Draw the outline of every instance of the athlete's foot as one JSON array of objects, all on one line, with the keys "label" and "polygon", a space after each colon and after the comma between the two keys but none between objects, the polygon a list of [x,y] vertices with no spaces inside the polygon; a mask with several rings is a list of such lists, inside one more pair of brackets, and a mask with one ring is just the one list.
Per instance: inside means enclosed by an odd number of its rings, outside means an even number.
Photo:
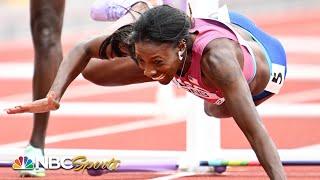
[{"label": "athlete's foot", "polygon": [[91,12],[90,14],[92,18],[93,19],[99,21],[115,21],[122,17],[123,16],[128,13],[140,12],[142,11],[143,12],[153,6],[149,1],[150,0],[128,0],[121,2],[112,1],[110,2],[107,0],[99,0],[94,3],[91,8]]},{"label": "athlete's foot", "polygon": [[[28,145],[25,149],[24,154],[24,156],[28,157],[28,159],[32,159],[34,161],[37,157],[37,159],[42,158],[44,157],[43,150],[39,148],[33,147],[32,145]],[[41,167],[42,168],[36,169],[36,168],[29,170],[21,170],[19,171],[20,177],[44,177],[45,175],[45,169]]]}]

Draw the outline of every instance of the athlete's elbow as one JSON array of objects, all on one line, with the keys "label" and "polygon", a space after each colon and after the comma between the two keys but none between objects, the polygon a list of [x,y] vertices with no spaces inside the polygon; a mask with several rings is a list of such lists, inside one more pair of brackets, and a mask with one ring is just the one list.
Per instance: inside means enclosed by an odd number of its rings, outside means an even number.
[{"label": "athlete's elbow", "polygon": [[79,42],[76,46],[75,44],[74,48],[70,51],[73,51],[78,54],[82,54],[86,56],[89,55],[90,55],[91,51],[90,53],[90,45],[89,47],[88,42],[84,41]]},{"label": "athlete's elbow", "polygon": [[85,79],[91,82],[92,82],[92,77],[90,72],[87,71],[89,70],[84,69],[81,73],[81,74],[83,77]]},{"label": "athlete's elbow", "polygon": [[98,77],[97,79],[97,74],[89,68],[85,68],[82,72],[83,73],[81,73],[84,78],[85,79],[92,83],[93,83],[100,86],[104,86],[103,82],[101,82],[101,81]]}]

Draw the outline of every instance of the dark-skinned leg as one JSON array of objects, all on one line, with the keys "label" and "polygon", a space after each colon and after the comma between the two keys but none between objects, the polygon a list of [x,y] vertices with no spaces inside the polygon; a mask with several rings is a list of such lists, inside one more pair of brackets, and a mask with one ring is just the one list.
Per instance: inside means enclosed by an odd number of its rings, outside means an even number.
[{"label": "dark-skinned leg", "polygon": [[[33,100],[41,99],[45,97],[53,81],[56,74],[58,68],[62,59],[61,36],[65,3],[65,0],[30,0],[30,19],[32,36],[34,48],[35,58],[34,66],[33,87]],[[34,120],[32,134],[30,141],[30,144],[35,147],[44,149],[46,131],[48,123],[49,113],[43,113],[41,114],[34,114]]]}]

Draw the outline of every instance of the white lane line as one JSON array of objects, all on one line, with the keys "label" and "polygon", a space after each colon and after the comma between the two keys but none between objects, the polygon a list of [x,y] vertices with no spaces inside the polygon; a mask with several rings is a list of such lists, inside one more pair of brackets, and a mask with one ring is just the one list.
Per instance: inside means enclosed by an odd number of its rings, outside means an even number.
[{"label": "white lane line", "polygon": [[319,46],[320,42],[320,38],[317,36],[279,36],[278,38],[283,45],[285,49],[286,52],[299,53],[320,54],[318,53],[320,53],[318,48],[315,48]]},{"label": "white lane line", "polygon": [[[168,104],[162,105],[164,103],[150,102],[81,102],[81,101],[69,103],[70,102],[61,103],[60,108],[55,111],[51,111],[51,116],[69,116],[73,117],[76,116],[93,117],[91,116],[97,117],[116,116],[121,117],[140,116],[149,116],[164,115],[170,117],[174,117],[178,118],[185,117],[187,112],[182,108],[188,108],[187,99],[183,97],[182,97],[172,99],[168,100]],[[0,101],[0,116],[25,116],[29,117],[33,114],[27,113],[11,115],[6,114],[4,110],[5,109],[26,103],[27,102]]]},{"label": "white lane line", "polygon": [[164,176],[151,179],[152,180],[170,180],[179,178],[184,177],[196,175],[198,173],[192,172],[180,172],[176,173],[172,175]]},{"label": "white lane line", "polygon": [[[51,116],[92,116],[96,117],[115,116],[121,117],[136,116],[153,116],[163,114],[173,113],[174,117],[180,117],[185,116],[186,112],[184,108],[188,108],[187,99],[185,98],[178,98],[172,99],[168,102],[174,102],[169,104],[164,107],[159,104],[155,102],[86,102],[62,103],[59,109],[55,111],[51,111]],[[23,102],[3,101],[0,101],[0,116],[31,116],[31,113],[27,113],[11,115],[6,114],[3,110],[12,107],[19,105],[24,104]],[[174,104],[175,108],[169,109],[167,108],[173,106]],[[168,112],[164,112],[164,109],[168,109]]]},{"label": "white lane line", "polygon": [[271,101],[274,103],[301,103],[309,101],[313,101],[320,100],[320,90],[319,88],[317,89],[308,90],[295,92],[290,93],[282,94],[272,97]]},{"label": "white lane line", "polygon": [[[185,117],[188,112],[188,106],[186,98],[178,98],[170,104],[174,104],[174,107],[173,107],[167,111],[162,110],[163,107],[158,106],[157,103],[90,103],[76,102],[78,103],[63,103],[59,110],[51,112],[52,116],[64,116],[75,117],[79,116],[86,117],[98,117],[115,116],[119,117],[142,116],[150,116],[159,115],[165,113],[169,117]],[[305,117],[303,118],[312,117],[320,117],[320,104],[303,104],[281,103],[266,103],[258,106],[257,109],[260,115],[264,117]],[[8,115],[2,110],[9,107],[12,107],[21,103],[8,102],[0,101],[0,117],[8,116],[22,116],[31,117],[32,114],[28,113],[19,114],[15,115]],[[199,113],[203,113],[203,109],[199,109]]]},{"label": "white lane line", "polygon": [[320,65],[318,64],[288,64],[287,71],[287,77],[288,79],[299,80],[307,80],[320,81]]},{"label": "white lane line", "polygon": [[290,118],[293,117],[298,117],[303,119],[300,120],[307,120],[303,118],[313,117],[320,117],[320,104],[299,104],[281,103],[274,104],[270,103],[266,103],[258,106],[257,109],[260,115],[264,117],[286,117]]},{"label": "white lane line", "polygon": [[[48,144],[66,141],[93,137],[108,135],[118,133],[126,132],[143,129],[161,126],[173,124],[181,122],[185,121],[183,120],[185,119],[180,119],[160,118],[151,118],[153,119],[149,119],[131,122],[119,124],[118,125],[108,126],[97,128],[86,130],[56,135],[47,136],[45,142],[46,140],[46,144]],[[27,142],[29,141],[21,141],[17,142],[0,145],[0,148],[17,147],[22,147],[29,143]]]},{"label": "white lane line", "polygon": [[[98,117],[111,116],[121,116],[125,117],[136,116],[152,116],[157,114],[157,108],[154,103],[97,103],[91,103],[77,102],[75,103],[65,103],[61,104],[60,109],[55,111],[51,111],[51,116],[87,116],[85,117],[92,116]],[[6,102],[0,101],[0,110],[5,109],[9,107],[13,107],[17,105],[22,104],[20,103]],[[22,113],[24,114],[8,115],[9,116],[30,116],[33,114],[27,113]],[[1,114],[4,115],[6,114]]]},{"label": "white lane line", "polygon": [[[30,80],[33,76],[34,66],[32,62],[14,62],[12,63],[9,61],[5,63],[0,63],[0,78],[5,79],[25,79]],[[81,76],[78,76],[77,79],[85,79]]]},{"label": "white lane line", "polygon": [[[31,63],[0,63],[0,78],[3,79],[16,79],[27,80],[31,80],[33,73],[33,64]],[[288,64],[288,72],[287,77],[290,79],[296,79],[315,80],[319,80],[320,82],[320,64]],[[86,80],[81,76],[83,75],[79,75],[77,79],[82,81]],[[12,69],[15,69],[14,74],[12,70]]]},{"label": "white lane line", "polygon": [[[148,83],[137,84],[122,86],[111,86],[107,87],[97,86],[93,84],[86,84],[82,85],[70,86],[65,93],[62,99],[64,100],[68,100],[76,98],[81,98],[91,96],[102,95],[106,95],[114,93],[123,93],[138,90],[142,90],[148,88],[154,88],[159,86],[158,83],[154,82],[146,82]],[[17,101],[26,102],[31,101],[32,93],[30,92],[28,93],[14,94],[12,95],[1,97],[1,101]]]}]

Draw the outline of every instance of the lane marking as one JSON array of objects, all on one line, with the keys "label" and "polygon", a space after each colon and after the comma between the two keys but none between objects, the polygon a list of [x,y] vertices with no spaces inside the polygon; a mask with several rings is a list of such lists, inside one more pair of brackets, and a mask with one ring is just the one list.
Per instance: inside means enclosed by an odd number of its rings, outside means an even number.
[{"label": "lane marking", "polygon": [[[70,86],[65,93],[62,99],[64,100],[68,100],[78,98],[100,95],[106,95],[114,93],[124,93],[137,90],[141,90],[149,88],[155,88],[159,86],[158,83],[154,82],[149,82],[145,83],[128,85],[124,86],[109,86],[107,87],[97,86],[88,82],[88,84],[82,85]],[[31,101],[32,97],[31,98],[32,94],[31,92],[27,93],[15,94],[12,95],[1,97],[2,102],[3,101],[18,101],[27,102]]]},{"label": "lane marking", "polygon": [[164,176],[151,179],[152,180],[170,180],[179,178],[184,177],[196,175],[198,173],[192,172],[180,172],[176,173],[172,175]]},{"label": "lane marking", "polygon": [[[33,63],[29,62],[31,63],[0,63],[0,78],[3,79],[12,79],[27,80],[31,80],[31,79],[33,75]],[[292,79],[296,79],[315,80],[320,80],[320,64],[288,64],[288,71],[287,78]],[[81,76],[83,75],[79,75],[76,79],[82,81],[87,81]],[[12,73],[12,69],[15,69],[15,73]]]},{"label": "lane marking", "polygon": [[[60,142],[80,139],[85,138],[89,138],[93,137],[102,136],[118,133],[128,132],[131,131],[138,130],[155,127],[169,125],[181,122],[185,121],[183,120],[185,119],[181,119],[159,118],[151,118],[153,119],[149,119],[131,122],[114,125],[110,126],[111,125],[98,128],[89,129],[89,130],[78,131],[67,133],[55,135],[47,136],[45,142],[46,140],[46,144],[50,144]],[[6,144],[0,145],[0,148],[17,147],[22,147],[28,144],[30,142],[25,140],[26,141],[21,141],[13,143]]]},{"label": "lane marking", "polygon": [[[162,111],[160,107],[155,103],[142,103],[144,102],[136,103],[83,103],[85,102],[67,103],[67,102],[62,104],[59,110],[50,112],[52,116],[67,117],[65,116],[74,117],[80,116],[85,117],[98,117],[115,116],[119,117],[138,116],[153,116],[157,115],[164,114],[169,117],[186,117],[190,112],[186,111],[186,109],[189,109],[191,105],[186,102],[188,98],[178,98],[172,102],[173,108],[169,109],[168,107],[168,111]],[[313,103],[303,104],[281,103],[270,103],[266,102],[266,103],[259,105],[257,109],[260,115],[264,117],[320,117],[320,104]],[[30,113],[26,113],[14,115],[8,115],[2,110],[22,103],[14,102],[8,102],[0,101],[0,117],[9,116],[31,117],[33,115]]]},{"label": "lane marking", "polygon": [[270,103],[271,101],[274,103],[301,103],[309,101],[315,101],[320,100],[320,87],[319,89],[315,89],[302,91],[283,94],[277,95],[271,98]]},{"label": "lane marking", "polygon": [[289,53],[302,53],[315,54],[319,54],[319,50],[316,48],[320,43],[320,38],[317,36],[275,36],[278,37],[280,41],[283,45],[286,52]]}]

